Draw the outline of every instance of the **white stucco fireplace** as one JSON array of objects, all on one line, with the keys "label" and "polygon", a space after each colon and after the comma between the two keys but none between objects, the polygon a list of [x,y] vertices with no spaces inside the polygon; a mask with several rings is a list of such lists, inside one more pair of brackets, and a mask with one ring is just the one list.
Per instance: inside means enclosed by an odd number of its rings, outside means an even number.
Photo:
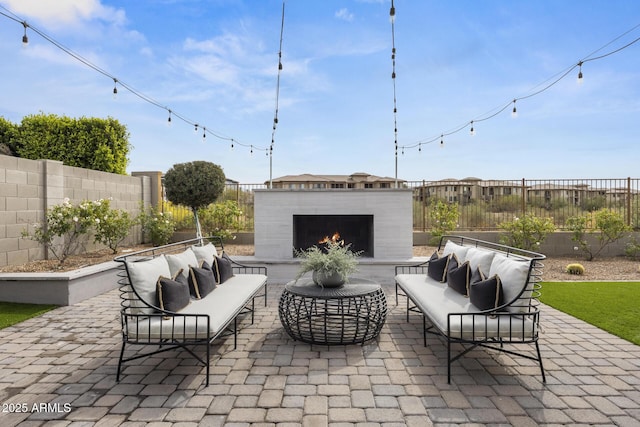
[{"label": "white stucco fireplace", "polygon": [[[372,261],[406,260],[412,257],[412,191],[408,189],[356,189],[302,190],[270,189],[272,190],[256,190],[254,194],[255,217],[255,233],[254,238],[256,259],[271,260],[290,260],[294,258],[293,249],[296,241],[293,232],[300,229],[300,219],[310,218],[315,228],[325,220],[327,226],[326,235],[338,231],[348,244],[352,240],[371,246],[367,252]],[[356,234],[369,233],[365,236],[348,238],[355,227],[359,230]],[[344,230],[336,230],[341,226]]]}]

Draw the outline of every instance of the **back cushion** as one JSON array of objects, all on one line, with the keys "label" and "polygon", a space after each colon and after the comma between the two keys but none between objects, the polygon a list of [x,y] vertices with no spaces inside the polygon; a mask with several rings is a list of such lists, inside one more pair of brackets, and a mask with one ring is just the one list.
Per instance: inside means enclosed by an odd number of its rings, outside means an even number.
[{"label": "back cushion", "polygon": [[471,271],[478,269],[487,277],[491,276],[490,270],[493,259],[495,255],[495,252],[472,247],[467,251],[465,261],[469,261]]},{"label": "back cushion", "polygon": [[529,272],[530,261],[520,260],[516,258],[507,257],[501,254],[497,254],[494,258],[488,276],[491,277],[497,274],[500,278],[505,303],[511,302],[526,286],[527,288],[522,296],[523,300],[519,301],[515,307],[509,307],[509,312],[526,312],[528,304],[527,299],[531,297],[531,289],[526,282]]},{"label": "back cushion", "polygon": [[171,276],[169,277],[174,277],[181,269],[184,277],[188,277],[189,273],[189,267],[198,267],[199,263],[197,258],[195,254],[191,248],[189,248],[184,251],[180,253],[176,254],[169,254],[165,256],[169,265]]},{"label": "back cushion", "polygon": [[469,248],[465,246],[460,245],[448,240],[443,250],[443,257],[451,254],[455,254],[460,263],[463,263],[466,258]]},{"label": "back cushion", "polygon": [[[156,285],[159,277],[171,277],[171,275],[168,263],[164,256],[158,256],[152,259],[141,261],[127,261],[126,266],[129,276],[130,282],[132,286],[140,296],[144,300],[150,304],[154,304],[157,302],[156,289]],[[155,310],[146,306],[140,302],[136,303],[135,301],[131,303],[131,307],[138,307],[133,313],[153,313]]]},{"label": "back cushion", "polygon": [[191,248],[195,254],[199,264],[205,261],[210,265],[214,264],[213,263],[214,257],[218,256],[218,252],[216,247],[211,243],[209,243],[203,246],[193,245]]}]

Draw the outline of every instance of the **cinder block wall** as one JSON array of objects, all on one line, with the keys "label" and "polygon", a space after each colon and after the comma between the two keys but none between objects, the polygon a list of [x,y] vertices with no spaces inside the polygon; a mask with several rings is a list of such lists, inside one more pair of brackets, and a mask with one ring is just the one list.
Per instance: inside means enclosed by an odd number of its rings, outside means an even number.
[{"label": "cinder block wall", "polygon": [[[134,216],[138,214],[141,200],[147,206],[151,199],[151,178],[145,175],[131,176],[114,174],[67,166],[58,161],[46,160],[28,160],[10,156],[0,155],[0,266],[20,264],[46,258],[45,249],[35,241],[21,238],[22,231],[44,220],[44,215],[47,208],[61,203],[67,197],[73,204],[86,200],[94,200],[112,198],[111,207],[126,210]],[[137,243],[141,240],[140,230],[135,228],[126,243]],[[91,244],[86,248],[95,249]]]}]

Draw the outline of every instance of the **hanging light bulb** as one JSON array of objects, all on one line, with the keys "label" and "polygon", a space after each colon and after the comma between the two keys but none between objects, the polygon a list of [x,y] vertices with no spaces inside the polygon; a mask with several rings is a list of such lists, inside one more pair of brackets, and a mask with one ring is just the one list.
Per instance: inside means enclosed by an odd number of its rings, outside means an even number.
[{"label": "hanging light bulb", "polygon": [[195,132],[197,133],[198,131],[198,127],[200,126],[196,123],[195,122],[194,131]]},{"label": "hanging light bulb", "polygon": [[517,117],[516,100],[515,98],[513,101],[512,117]]},{"label": "hanging light bulb", "polygon": [[390,19],[392,24],[395,23],[395,17],[396,13],[393,0],[391,2],[390,15]]},{"label": "hanging light bulb", "polygon": [[22,38],[22,43],[23,47],[25,47],[27,46],[29,42],[27,34],[27,29],[28,25],[26,22],[22,22],[24,29],[24,34]]},{"label": "hanging light bulb", "polygon": [[167,125],[170,126],[171,126],[172,120],[171,115],[172,111],[170,110],[168,110],[169,116],[168,114]]},{"label": "hanging light bulb", "polygon": [[583,62],[581,61],[578,63],[579,67],[579,71],[577,81],[580,84],[584,83],[583,82],[583,78],[582,67],[581,69]]},{"label": "hanging light bulb", "polygon": [[418,151],[421,152],[421,143],[419,143],[418,147],[419,147]]},{"label": "hanging light bulb", "polygon": [[440,147],[443,148],[444,144],[443,138],[443,134],[441,134]]},{"label": "hanging light bulb", "polygon": [[233,152],[234,146],[234,139],[231,139],[231,144],[230,148]]},{"label": "hanging light bulb", "polygon": [[202,138],[203,142],[206,142],[206,127],[203,127],[203,131]]},{"label": "hanging light bulb", "polygon": [[250,154],[250,156],[253,156],[253,145],[251,145]]},{"label": "hanging light bulb", "polygon": [[116,99],[117,97],[118,90],[117,89],[117,79],[115,78],[113,78],[114,83],[113,94],[113,98]]},{"label": "hanging light bulb", "polygon": [[471,127],[470,128],[470,135],[473,136],[475,135],[474,123],[473,119],[470,123]]},{"label": "hanging light bulb", "polygon": [[403,145],[401,152],[402,155],[404,155],[404,147]]}]

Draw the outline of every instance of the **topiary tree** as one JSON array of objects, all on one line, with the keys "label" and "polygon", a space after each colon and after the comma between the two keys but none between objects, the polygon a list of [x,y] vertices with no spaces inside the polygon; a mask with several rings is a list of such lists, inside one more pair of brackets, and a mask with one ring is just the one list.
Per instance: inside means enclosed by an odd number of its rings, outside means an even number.
[{"label": "topiary tree", "polygon": [[167,199],[173,203],[189,207],[193,212],[196,225],[196,237],[201,238],[202,234],[201,228],[198,216],[198,209],[215,202],[225,189],[225,176],[221,167],[213,163],[204,161],[194,161],[192,162],[176,164],[170,169],[166,173],[164,177],[164,183]]}]

